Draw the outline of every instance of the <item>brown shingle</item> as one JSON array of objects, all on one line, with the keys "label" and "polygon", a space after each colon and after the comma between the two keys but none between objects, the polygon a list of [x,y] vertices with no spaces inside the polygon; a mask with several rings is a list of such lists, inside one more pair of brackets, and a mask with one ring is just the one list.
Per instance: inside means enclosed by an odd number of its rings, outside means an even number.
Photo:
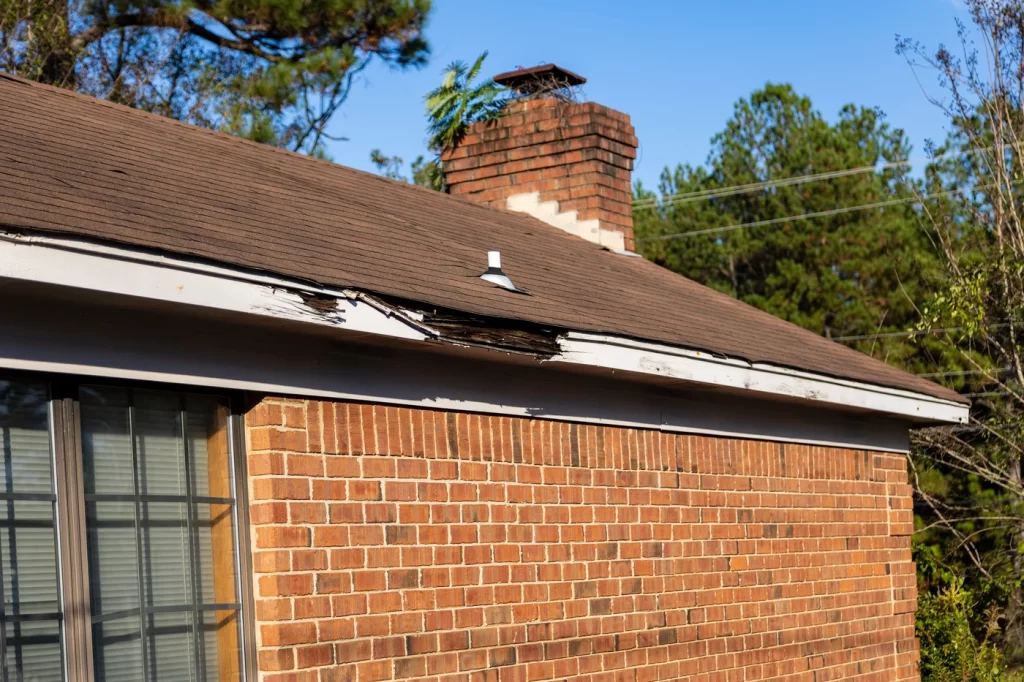
[{"label": "brown shingle", "polygon": [[[473,314],[518,320],[575,330],[616,334],[964,401],[953,392],[827,340],[640,259],[620,256],[526,216],[480,206],[464,200],[71,93],[0,74],[0,226],[69,234],[156,249],[314,281],[328,286],[349,287]],[[530,296],[515,295],[479,279],[489,250],[501,250],[504,269]]]}]

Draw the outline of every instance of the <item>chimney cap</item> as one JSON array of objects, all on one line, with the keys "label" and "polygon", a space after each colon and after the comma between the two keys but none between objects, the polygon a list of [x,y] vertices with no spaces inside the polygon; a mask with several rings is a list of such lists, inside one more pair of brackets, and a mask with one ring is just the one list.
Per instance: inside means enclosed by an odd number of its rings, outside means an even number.
[{"label": "chimney cap", "polygon": [[553,64],[546,64],[529,68],[521,68],[496,75],[493,80],[497,83],[522,94],[531,94],[577,86],[586,82],[586,78]]}]

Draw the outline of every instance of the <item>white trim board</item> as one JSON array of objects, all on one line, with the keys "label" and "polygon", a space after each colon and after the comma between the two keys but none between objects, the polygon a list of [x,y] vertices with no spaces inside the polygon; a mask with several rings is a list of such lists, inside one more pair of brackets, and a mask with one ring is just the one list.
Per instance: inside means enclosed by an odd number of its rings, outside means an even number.
[{"label": "white trim board", "polygon": [[[0,277],[259,317],[292,324],[317,326],[417,343],[440,336],[422,323],[416,313],[384,304],[353,290],[323,288],[299,281],[131,249],[60,237],[0,234]],[[968,416],[968,406],[906,391],[734,359],[719,358],[706,353],[607,335],[570,332],[557,339],[562,352],[547,361],[553,365],[577,366],[674,380],[759,395],[887,414],[919,423],[964,423]],[[317,307],[306,303],[311,296],[329,305]]]},{"label": "white trim board", "polygon": [[[428,339],[427,331],[412,319],[352,290],[321,288],[304,283],[140,252],[130,253],[121,248],[47,237],[20,237],[0,236],[0,277],[148,299],[163,302],[266,317],[287,322],[309,324],[410,340]],[[308,304],[302,295],[330,300],[334,306],[318,309]]]},{"label": "white trim board", "polygon": [[933,422],[966,423],[969,408],[965,405],[897,389],[808,373],[781,367],[713,356],[709,354],[603,335],[571,332],[559,341],[563,352],[551,361],[603,367],[615,370],[654,375],[728,388],[745,390],[879,412]]}]

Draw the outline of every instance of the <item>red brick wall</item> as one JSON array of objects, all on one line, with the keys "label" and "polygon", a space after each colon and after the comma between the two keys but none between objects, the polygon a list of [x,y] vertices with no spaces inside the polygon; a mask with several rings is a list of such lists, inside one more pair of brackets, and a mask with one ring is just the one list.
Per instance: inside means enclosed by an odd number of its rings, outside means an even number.
[{"label": "red brick wall", "polygon": [[578,210],[580,220],[599,219],[602,228],[623,231],[627,249],[633,249],[633,234],[631,172],[638,143],[628,116],[595,103],[566,103],[553,99],[540,99],[515,104],[497,121],[474,123],[458,148],[443,155],[445,176],[451,192],[491,206],[504,207],[508,196],[538,191],[542,201],[558,201],[560,211]]},{"label": "red brick wall", "polygon": [[423,679],[478,682],[708,680],[916,680],[917,645],[914,637],[915,577],[910,555],[911,503],[904,458],[898,455],[356,404],[266,398],[247,414],[258,663],[264,682],[319,682]]}]

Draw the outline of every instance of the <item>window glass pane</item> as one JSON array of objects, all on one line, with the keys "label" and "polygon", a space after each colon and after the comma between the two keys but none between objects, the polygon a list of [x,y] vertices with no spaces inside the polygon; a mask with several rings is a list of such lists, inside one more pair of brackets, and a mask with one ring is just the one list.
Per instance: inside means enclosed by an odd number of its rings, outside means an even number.
[{"label": "window glass pane", "polygon": [[[231,458],[227,404],[217,398],[147,390],[92,388],[82,390],[83,437],[86,474],[87,536],[94,619],[94,662],[98,679],[129,679],[141,669],[148,682],[183,680],[237,680],[239,668],[239,610],[232,608],[215,611],[202,605],[235,605],[238,599]],[[113,485],[103,480],[105,472],[117,470]]]},{"label": "window glass pane", "polygon": [[186,495],[185,446],[182,430],[181,400],[177,395],[145,391],[136,391],[135,398],[134,423],[140,492],[144,494],[161,494]]},{"label": "window glass pane", "polygon": [[[193,637],[194,629],[192,612],[155,613],[148,617],[146,650],[150,674],[150,682],[192,682],[200,679],[196,661]],[[214,676],[207,680],[217,680]]]},{"label": "window glass pane", "polygon": [[80,410],[81,416],[83,461],[86,494],[134,494],[134,470],[132,448],[129,427],[129,394],[125,390],[102,387],[81,387],[80,392]]},{"label": "window glass pane", "polygon": [[0,424],[3,452],[3,491],[23,493],[52,493],[51,452],[48,424],[48,405],[46,388],[42,385],[25,384],[0,380]]},{"label": "window glass pane", "polygon": [[132,616],[93,623],[93,643],[95,678],[104,682],[139,682],[143,680],[143,652],[141,644],[140,618],[137,613]]},{"label": "window glass pane", "polygon": [[0,616],[0,634],[7,644],[3,662],[8,678],[28,680],[61,680],[63,666],[56,547],[55,505],[50,434],[48,393],[45,384],[0,380],[0,570],[3,595]]},{"label": "window glass pane", "polygon": [[[139,588],[135,516],[136,504],[131,501],[87,501],[86,506],[90,585],[90,594],[93,615],[109,614],[139,608]],[[136,619],[135,628],[139,627]]]},{"label": "window glass pane", "polygon": [[8,618],[26,614],[55,613],[59,611],[57,577],[55,531],[53,519],[53,503],[48,501],[0,500],[0,553],[2,557],[4,596],[4,613]]},{"label": "window glass pane", "polygon": [[203,615],[203,628],[205,663],[207,679],[223,682],[240,682],[239,615],[237,611],[229,610],[227,611],[206,611]]},{"label": "window glass pane", "polygon": [[196,504],[195,508],[198,542],[198,554],[200,574],[200,602],[204,604],[218,604],[233,603],[237,601],[234,559],[234,549],[233,506],[228,504]]},{"label": "window glass pane", "polygon": [[192,461],[192,475],[194,495],[205,497],[230,498],[234,496],[231,485],[231,467],[227,428],[227,409],[225,405],[212,398],[204,396],[189,396],[187,403],[188,407],[188,446]]},{"label": "window glass pane", "polygon": [[142,570],[145,602],[147,606],[176,606],[192,603],[192,578],[187,507],[186,503],[143,503],[141,524],[143,549],[143,563]]},{"label": "window glass pane", "polygon": [[8,647],[6,653],[6,666],[11,680],[22,680],[34,682],[60,682],[63,678],[59,623],[55,621],[23,621],[13,628],[8,624]]}]

